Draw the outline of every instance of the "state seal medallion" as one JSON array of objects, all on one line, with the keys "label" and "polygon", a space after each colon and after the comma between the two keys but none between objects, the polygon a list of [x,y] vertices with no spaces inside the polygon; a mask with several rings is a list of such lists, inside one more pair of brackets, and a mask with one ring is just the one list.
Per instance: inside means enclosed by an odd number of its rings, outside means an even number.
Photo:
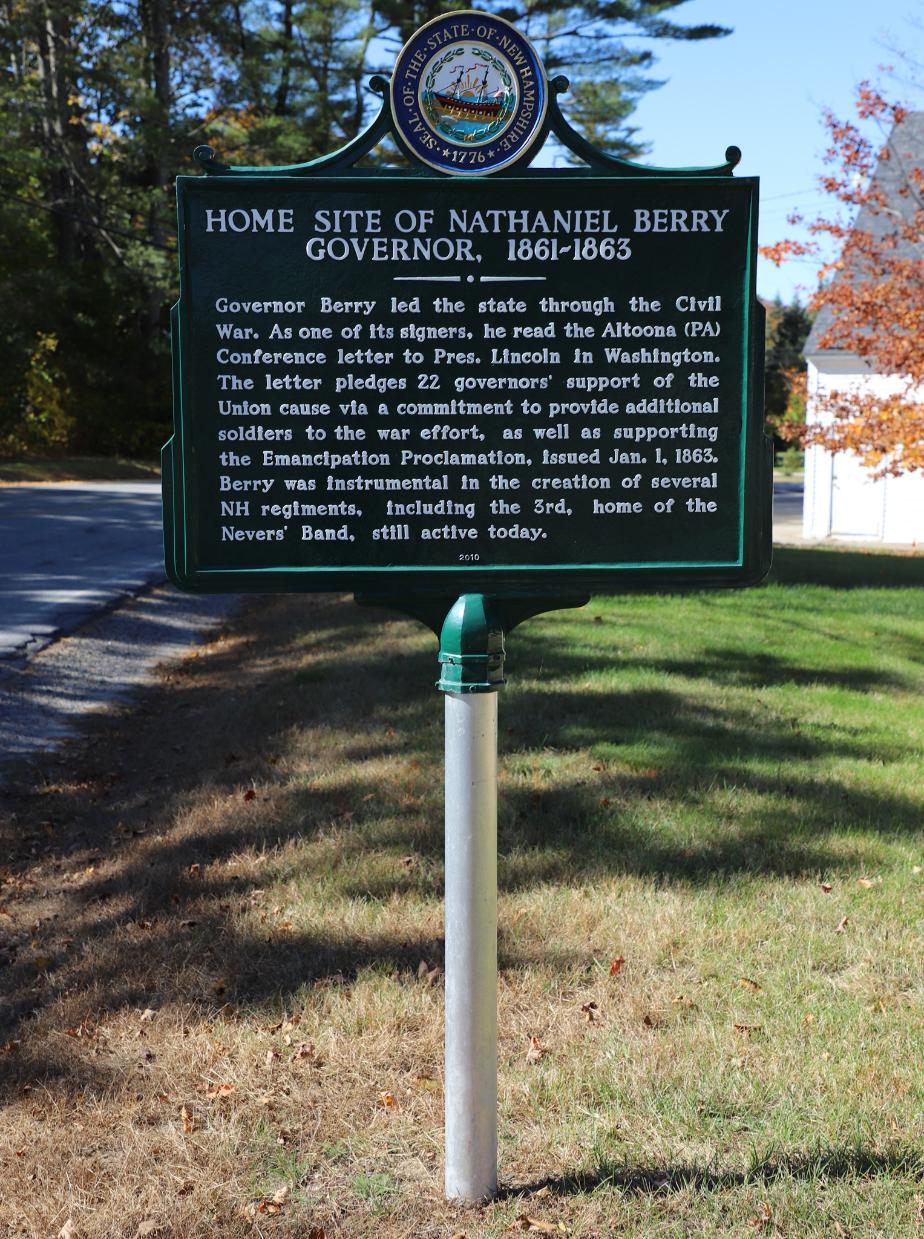
[{"label": "state seal medallion", "polygon": [[506,20],[477,11],[461,10],[439,17],[422,26],[403,47],[397,58],[391,84],[392,111],[399,136],[411,155],[434,169],[457,175],[483,175],[501,170],[522,159],[542,131],[547,105],[547,82],[542,64],[532,45]]}]

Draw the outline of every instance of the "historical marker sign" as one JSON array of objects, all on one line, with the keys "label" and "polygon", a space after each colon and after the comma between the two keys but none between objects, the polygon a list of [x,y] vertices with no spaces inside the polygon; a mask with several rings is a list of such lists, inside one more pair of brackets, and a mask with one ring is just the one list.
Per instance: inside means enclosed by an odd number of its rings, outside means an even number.
[{"label": "historical marker sign", "polygon": [[[616,160],[615,174],[588,169],[510,171],[496,178],[387,171],[330,176],[306,167],[288,176],[254,170],[178,180],[182,291],[175,319],[175,435],[165,451],[168,570],[178,585],[200,590],[510,591],[539,593],[747,583],[762,577],[769,561],[769,469],[762,423],[762,326],[754,285],[757,182],[728,175],[635,174]],[[405,111],[397,129],[409,147],[413,108],[430,108],[427,132],[439,132],[439,99],[446,142],[439,159],[494,150],[521,113],[529,82],[495,18],[491,34],[466,33],[462,60],[487,67],[477,82],[464,74],[452,94],[452,42],[419,33],[401,56],[394,107]],[[466,121],[480,90],[500,111]],[[495,97],[490,82],[505,66],[509,84]],[[410,64],[417,94],[402,88]]]},{"label": "historical marker sign", "polygon": [[[356,590],[413,614],[439,631],[446,728],[446,1192],[452,1199],[483,1200],[496,1192],[496,693],[503,682],[504,633],[529,614],[579,602],[590,591],[742,584],[759,580],[769,565],[770,454],[762,429],[762,313],[755,297],[757,182],[731,177],[737,151],[721,167],[680,172],[637,167],[595,150],[566,124],[538,57],[518,31],[490,15],[462,10],[437,19],[416,33],[399,55],[391,85],[372,79],[385,98],[379,119],[345,151],[290,169],[234,169],[196,152],[208,175],[178,180],[181,296],[173,316],[175,433],[163,452],[167,571],[180,587],[198,590]],[[352,165],[388,133],[402,145],[415,167],[357,172]],[[533,172],[526,165],[550,131],[589,167]]]}]

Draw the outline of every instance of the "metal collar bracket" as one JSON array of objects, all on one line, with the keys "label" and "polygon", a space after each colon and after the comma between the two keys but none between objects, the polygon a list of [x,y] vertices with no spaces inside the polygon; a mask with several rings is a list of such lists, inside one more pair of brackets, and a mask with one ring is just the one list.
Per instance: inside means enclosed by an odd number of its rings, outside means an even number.
[{"label": "metal collar bracket", "polygon": [[492,600],[483,594],[464,594],[459,597],[448,613],[442,626],[438,659],[443,668],[437,686],[440,691],[455,693],[476,693],[497,692],[504,684],[504,630],[501,617]]},{"label": "metal collar bracket", "polygon": [[547,597],[516,593],[489,595],[478,593],[461,594],[458,598],[420,595],[405,597],[372,593],[355,594],[357,605],[386,608],[408,614],[431,629],[440,641],[439,661],[443,669],[437,686],[442,692],[463,693],[497,692],[505,683],[504,664],[506,635],[522,622],[544,612],[584,606],[589,600],[588,594]]}]

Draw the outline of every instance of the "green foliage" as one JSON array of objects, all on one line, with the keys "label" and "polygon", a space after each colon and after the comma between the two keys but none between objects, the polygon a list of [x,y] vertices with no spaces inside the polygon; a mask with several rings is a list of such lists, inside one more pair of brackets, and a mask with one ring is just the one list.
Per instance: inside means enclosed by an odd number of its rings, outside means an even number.
[{"label": "green foliage", "polygon": [[812,324],[812,317],[807,308],[797,301],[786,305],[778,299],[766,307],[766,357],[765,414],[770,428],[775,434],[787,425],[801,424],[805,417],[805,377],[806,365],[802,352]]},{"label": "green foliage", "polygon": [[774,467],[785,477],[793,477],[801,473],[804,468],[804,451],[800,448],[793,445],[777,453]]},{"label": "green foliage", "polygon": [[[176,297],[175,176],[192,170],[188,156],[196,143],[209,142],[232,164],[298,163],[346,143],[366,125],[379,102],[366,85],[371,72],[388,69],[395,51],[420,23],[459,6],[452,0],[201,0],[191,5],[179,0],[30,0],[0,8],[0,125],[5,137],[0,167],[0,454],[60,448],[81,452],[153,454],[169,431],[169,306]],[[687,0],[591,0],[562,8],[546,0],[494,3],[483,6],[516,23],[533,39],[551,72],[565,71],[573,81],[568,112],[589,138],[627,156],[642,151],[628,120],[655,60],[649,44],[655,39],[700,39],[726,33],[716,26],[677,26],[668,16]]]},{"label": "green foliage", "polygon": [[54,335],[39,334],[25,373],[22,396],[22,419],[13,432],[14,451],[24,452],[60,449],[66,446],[75,421],[67,412],[67,392],[56,357],[58,341]]}]

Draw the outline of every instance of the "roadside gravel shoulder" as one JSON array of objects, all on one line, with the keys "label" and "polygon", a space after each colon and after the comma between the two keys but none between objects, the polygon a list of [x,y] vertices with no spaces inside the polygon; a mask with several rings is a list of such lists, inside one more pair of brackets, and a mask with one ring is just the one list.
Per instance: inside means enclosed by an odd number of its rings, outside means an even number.
[{"label": "roadside gravel shoulder", "polygon": [[149,588],[93,618],[73,633],[53,642],[23,665],[0,663],[0,784],[11,765],[35,760],[74,733],[82,716],[125,698],[151,679],[157,666],[179,659],[211,634],[218,625],[241,607],[242,599],[237,595],[188,596],[165,584]]}]

